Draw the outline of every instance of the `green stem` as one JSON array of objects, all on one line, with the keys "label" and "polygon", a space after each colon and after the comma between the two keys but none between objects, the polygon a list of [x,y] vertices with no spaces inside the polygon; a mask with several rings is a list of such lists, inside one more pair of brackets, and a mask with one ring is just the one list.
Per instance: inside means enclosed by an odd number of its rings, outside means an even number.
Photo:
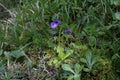
[{"label": "green stem", "polygon": [[61,40],[60,36],[62,28],[63,27],[60,27],[59,34],[59,46],[60,44],[60,40]]}]

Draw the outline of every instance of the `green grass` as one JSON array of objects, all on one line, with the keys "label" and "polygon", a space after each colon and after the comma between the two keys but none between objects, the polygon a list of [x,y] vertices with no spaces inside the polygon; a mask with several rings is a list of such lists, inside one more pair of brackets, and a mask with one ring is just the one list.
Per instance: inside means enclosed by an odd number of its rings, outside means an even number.
[{"label": "green grass", "polygon": [[[30,0],[32,1],[26,0],[27,1],[21,0],[18,1],[14,0],[0,0],[0,2],[6,7],[5,12],[1,11],[0,20],[0,79],[3,80],[57,80],[55,79],[62,80],[115,80],[119,80],[120,71],[119,67],[120,59],[120,10],[120,4],[119,0],[95,0],[97,1],[91,0]],[[52,29],[49,24],[56,19],[60,20],[61,24],[56,29]],[[66,34],[64,30],[70,28],[72,32],[71,34]],[[8,18],[8,14],[7,8],[10,11],[11,18]]]}]

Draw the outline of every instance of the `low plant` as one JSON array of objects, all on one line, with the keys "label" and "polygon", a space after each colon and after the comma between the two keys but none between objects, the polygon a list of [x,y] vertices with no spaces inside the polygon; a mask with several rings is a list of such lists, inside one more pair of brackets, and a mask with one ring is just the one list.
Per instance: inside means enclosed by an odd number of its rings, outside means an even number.
[{"label": "low plant", "polygon": [[[63,76],[67,74],[66,73],[69,75],[66,76],[67,80],[74,80],[72,79],[77,80],[81,80],[81,71],[83,70],[84,66],[85,65],[81,65],[77,63],[75,64],[73,65],[75,66],[72,66],[68,64],[62,64],[62,68],[64,71],[68,71],[66,72],[65,72]],[[67,72],[68,72],[69,73],[67,73]]]}]

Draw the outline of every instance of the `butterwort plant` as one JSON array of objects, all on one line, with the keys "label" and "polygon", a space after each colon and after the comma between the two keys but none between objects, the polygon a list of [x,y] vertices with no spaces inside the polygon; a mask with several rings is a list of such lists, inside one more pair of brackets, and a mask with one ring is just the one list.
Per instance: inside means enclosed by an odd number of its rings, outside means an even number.
[{"label": "butterwort plant", "polygon": [[[54,29],[57,28],[61,23],[61,21],[59,20],[53,20],[55,21],[51,22],[50,26],[52,26],[50,27]],[[60,27],[59,36],[59,43],[60,41],[60,37],[61,29]]]},{"label": "butterwort plant", "polygon": [[[56,19],[55,21],[54,19],[54,21],[50,23],[51,28],[56,29],[54,28],[58,28],[58,27],[61,23],[61,21]],[[65,34],[71,34],[72,32],[70,28],[69,28],[63,32],[67,33]],[[62,25],[59,30],[59,44],[60,42],[60,38],[61,40],[60,35],[62,31],[61,32],[62,28]]]},{"label": "butterwort plant", "polygon": [[54,28],[53,29],[58,27],[61,23],[61,21],[59,20],[53,20],[55,21],[51,22],[50,26],[52,27],[50,28]]},{"label": "butterwort plant", "polygon": [[[52,27],[50,28],[54,28],[53,29],[58,27],[61,23],[61,21],[59,20],[53,20],[55,21],[51,22],[50,26]],[[70,34],[72,33],[71,29],[67,29],[66,31],[65,29],[65,33]]]}]

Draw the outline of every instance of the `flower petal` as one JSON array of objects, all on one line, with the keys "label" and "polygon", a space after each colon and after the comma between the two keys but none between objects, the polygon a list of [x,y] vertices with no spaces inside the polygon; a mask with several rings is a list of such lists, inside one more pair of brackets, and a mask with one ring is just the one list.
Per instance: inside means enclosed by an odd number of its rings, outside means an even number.
[{"label": "flower petal", "polygon": [[50,28],[57,28],[58,26],[59,25],[54,22],[51,22],[50,26],[52,27]]},{"label": "flower petal", "polygon": [[68,29],[64,31],[66,32],[65,33],[69,34],[73,32],[69,29]]},{"label": "flower petal", "polygon": [[53,22],[59,25],[60,23],[61,25],[61,21],[59,20],[54,20]]}]

